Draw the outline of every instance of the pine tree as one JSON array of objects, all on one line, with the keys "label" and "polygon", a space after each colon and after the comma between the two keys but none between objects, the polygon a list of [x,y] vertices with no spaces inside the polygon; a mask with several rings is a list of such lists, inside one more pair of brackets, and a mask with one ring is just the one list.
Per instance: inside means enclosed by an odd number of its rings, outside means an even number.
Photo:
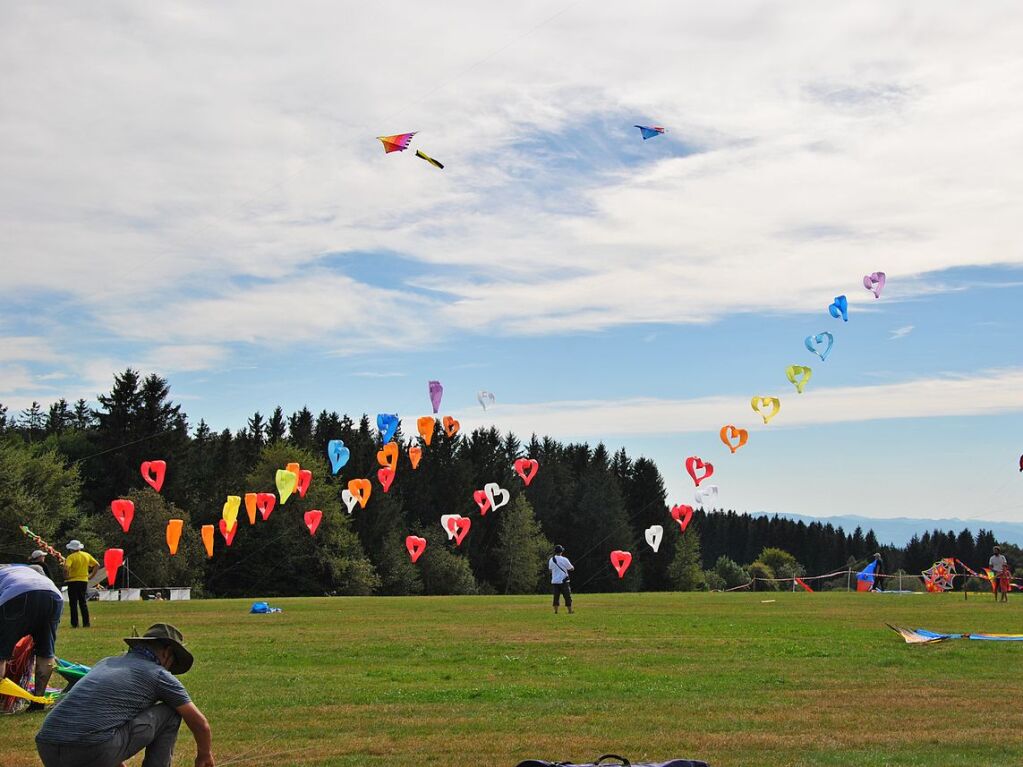
[{"label": "pine tree", "polygon": [[706,587],[706,583],[702,566],[702,558],[699,533],[694,527],[690,526],[683,534],[675,536],[674,554],[667,572],[668,582],[675,591],[689,591],[700,590]]},{"label": "pine tree", "polygon": [[506,594],[523,594],[536,593],[541,582],[551,544],[545,537],[536,520],[531,506],[523,495],[519,495],[511,505],[502,510],[498,525],[498,543],[492,555],[498,566],[497,589]]},{"label": "pine tree", "polygon": [[283,440],[286,434],[286,424],[282,408],[278,405],[271,415],[266,428],[267,444],[271,445],[279,441]]}]

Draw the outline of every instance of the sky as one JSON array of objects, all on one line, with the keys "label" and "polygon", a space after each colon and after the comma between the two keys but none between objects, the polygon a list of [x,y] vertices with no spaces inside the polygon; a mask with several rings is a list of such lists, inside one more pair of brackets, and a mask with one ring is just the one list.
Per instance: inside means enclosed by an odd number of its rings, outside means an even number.
[{"label": "sky", "polygon": [[[1023,251],[1017,233],[1023,189],[1023,8],[1012,2],[729,3],[453,2],[429,11],[414,3],[246,2],[0,4],[0,399],[13,413],[38,400],[96,398],[126,366],[165,376],[193,423],[238,429],[254,411],[396,412],[410,421],[430,412],[427,380],[444,382],[443,409],[463,424],[621,447],[658,462],[673,503],[692,502],[693,486],[682,465],[691,454],[714,464],[719,506],[754,512],[1023,520],[1023,353],[1016,328],[1023,299]],[[732,456],[717,436],[725,423],[750,430],[749,443]],[[781,412],[766,426],[749,406],[752,396],[780,396]],[[409,152],[385,154],[376,136],[417,130]],[[804,337],[828,331],[835,343],[824,363],[804,348]],[[814,370],[802,395],[785,377],[793,363]],[[888,278],[879,299],[863,287],[863,276],[881,270]],[[848,296],[848,323],[829,315],[828,306],[839,294]],[[665,126],[666,134],[643,142],[635,124]],[[497,404],[484,413],[475,395],[492,390]],[[440,171],[413,156],[417,148],[446,164]]]}]

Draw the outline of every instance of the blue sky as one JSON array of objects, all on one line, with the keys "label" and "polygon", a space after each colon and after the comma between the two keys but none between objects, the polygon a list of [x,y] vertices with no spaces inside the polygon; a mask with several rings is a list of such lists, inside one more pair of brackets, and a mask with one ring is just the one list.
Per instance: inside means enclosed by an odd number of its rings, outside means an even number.
[{"label": "blue sky", "polygon": [[[143,8],[115,3],[102,15],[79,14],[72,4],[0,10],[0,59],[7,95],[0,111],[0,249],[7,254],[0,325],[0,400],[13,410],[62,396],[94,398],[127,365],[164,374],[193,420],[237,429],[254,410],[301,408],[418,416],[428,412],[427,379],[445,383],[445,408],[467,427],[485,425],[619,446],[658,461],[676,503],[693,497],[680,462],[693,453],[714,462],[723,505],[749,511],[1017,520],[1023,513],[1023,480],[1016,465],[1023,448],[1023,363],[1015,325],[1023,293],[1023,254],[1016,240],[1022,150],[1023,68],[1016,53],[1023,15],[1012,3],[973,8],[884,2],[835,7],[639,3],[619,8],[525,3],[512,8],[466,3],[447,16],[349,14],[329,3],[310,3],[301,15],[263,3]],[[748,406],[752,395],[780,395],[783,411],[765,428]],[[725,422],[751,429],[750,443],[732,457],[716,437]],[[384,155],[374,135],[419,130],[409,153]],[[804,349],[803,338],[827,330],[836,338],[825,364]],[[802,396],[784,378],[788,364],[811,365],[814,377]],[[862,276],[879,269],[889,281],[878,301],[861,286]],[[826,306],[842,292],[850,298],[850,322],[831,319]],[[665,125],[666,135],[643,142],[634,123]],[[495,392],[499,405],[485,415],[475,401],[480,388]],[[446,164],[440,172],[411,155],[417,147]]]}]

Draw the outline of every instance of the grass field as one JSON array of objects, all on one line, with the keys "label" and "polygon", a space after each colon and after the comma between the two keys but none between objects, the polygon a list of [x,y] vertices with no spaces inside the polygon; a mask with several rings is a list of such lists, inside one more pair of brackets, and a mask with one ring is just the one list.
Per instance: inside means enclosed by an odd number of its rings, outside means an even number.
[{"label": "grass field", "polygon": [[[610,751],[641,761],[684,757],[705,759],[715,767],[746,765],[1023,765],[1023,644],[957,641],[933,646],[907,646],[884,623],[953,631],[1023,632],[1022,601],[999,606],[990,598],[937,595],[895,596],[864,594],[671,594],[579,595],[576,615],[552,615],[544,597],[329,598],[273,600],[285,613],[265,616],[246,614],[250,601],[211,600],[180,603],[99,603],[94,606],[94,628],[72,631],[65,624],[57,642],[59,656],[87,664],[125,649],[119,638],[159,620],[175,623],[198,659],[183,681],[214,727],[214,753],[221,764],[247,754],[242,765],[514,765],[524,757],[586,761]],[[0,719],[0,763],[5,767],[38,765],[32,741],[42,715],[24,714]],[[183,728],[175,764],[191,765],[195,746]]]}]

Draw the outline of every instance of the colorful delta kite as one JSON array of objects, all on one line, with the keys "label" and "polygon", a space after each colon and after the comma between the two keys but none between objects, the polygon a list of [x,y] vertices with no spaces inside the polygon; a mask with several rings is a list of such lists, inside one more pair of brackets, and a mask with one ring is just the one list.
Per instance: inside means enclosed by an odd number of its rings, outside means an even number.
[{"label": "colorful delta kite", "polygon": [[921,573],[927,592],[938,593],[948,591],[954,587],[954,578],[967,575],[978,577],[978,574],[958,559],[950,557],[939,560]]},{"label": "colorful delta kite", "polygon": [[869,591],[874,588],[875,578],[875,573],[878,563],[876,559],[868,564],[864,569],[857,574],[857,591]]},{"label": "colorful delta kite", "polygon": [[390,153],[398,151],[403,151],[408,148],[409,143],[416,132],[405,133],[386,136],[378,136],[377,139],[381,141],[384,147],[385,153]]},{"label": "colorful delta kite", "polygon": [[655,137],[665,133],[665,128],[658,126],[650,126],[634,125],[634,127],[638,128],[641,132],[642,137],[644,141]]},{"label": "colorful delta kite", "polygon": [[435,167],[439,169],[444,169],[444,165],[440,162],[429,156],[420,150],[417,149],[415,156],[424,160]]},{"label": "colorful delta kite", "polygon": [[885,624],[901,636],[908,644],[930,644],[948,640],[963,639],[989,641],[1018,642],[1023,642],[1023,634],[955,633],[940,633],[922,629],[909,629]]}]

